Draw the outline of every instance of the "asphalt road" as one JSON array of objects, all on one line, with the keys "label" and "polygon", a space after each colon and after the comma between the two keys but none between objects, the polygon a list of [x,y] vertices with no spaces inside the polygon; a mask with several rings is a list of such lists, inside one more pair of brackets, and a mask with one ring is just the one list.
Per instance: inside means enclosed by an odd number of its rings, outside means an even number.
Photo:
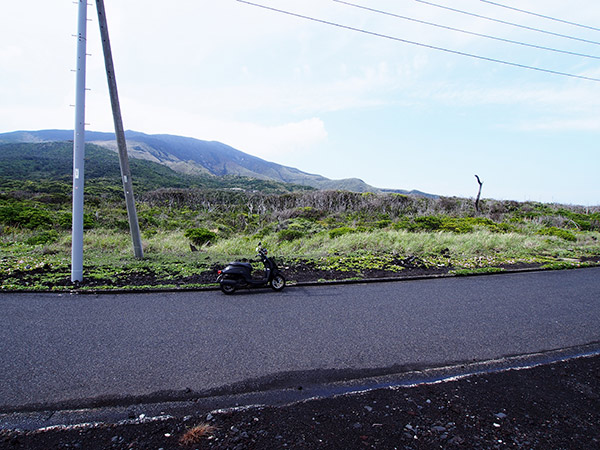
[{"label": "asphalt road", "polygon": [[182,392],[203,392],[237,384],[240,389],[306,380],[333,379],[369,374],[400,372],[408,367],[431,367],[453,362],[477,361],[600,342],[600,268],[385,283],[289,288],[278,294],[269,290],[243,291],[228,297],[217,291],[113,295],[0,294],[0,411],[31,404],[54,404],[102,397],[111,399],[150,395],[161,391]]}]

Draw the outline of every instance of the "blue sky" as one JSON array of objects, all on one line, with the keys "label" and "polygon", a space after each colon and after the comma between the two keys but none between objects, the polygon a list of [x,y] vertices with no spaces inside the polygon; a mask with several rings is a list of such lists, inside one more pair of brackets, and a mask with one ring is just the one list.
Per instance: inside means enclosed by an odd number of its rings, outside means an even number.
[{"label": "blue sky", "polygon": [[[336,179],[357,177],[376,187],[412,189],[448,196],[475,197],[478,187],[474,174],[482,177],[484,197],[591,205],[599,205],[600,83],[511,67],[312,22],[230,0],[181,0],[174,2],[151,0],[105,0],[125,127],[150,134],[169,133],[222,142],[265,159]],[[5,2],[0,11],[0,132],[52,128],[73,129],[74,77],[77,6],[70,1],[33,0],[26,2]],[[330,0],[254,0],[257,3],[373,32],[465,53],[600,79],[600,60],[524,47],[447,30],[358,9]],[[535,32],[452,12],[413,0],[353,0],[355,4],[487,35],[600,57],[600,45]],[[94,1],[89,8],[87,123],[90,130],[113,131]],[[600,43],[600,31],[575,27],[499,7],[480,0],[430,0],[437,4]],[[496,0],[502,4],[583,24],[600,25],[600,3],[584,0]]]}]

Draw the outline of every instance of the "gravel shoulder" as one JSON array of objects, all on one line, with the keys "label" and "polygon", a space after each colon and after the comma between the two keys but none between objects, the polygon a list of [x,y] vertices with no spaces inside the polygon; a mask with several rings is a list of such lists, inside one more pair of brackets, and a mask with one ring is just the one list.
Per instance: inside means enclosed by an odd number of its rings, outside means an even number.
[{"label": "gravel shoulder", "polygon": [[13,449],[171,449],[358,449],[362,448],[397,449],[467,448],[480,449],[510,448],[529,449],[600,449],[600,356],[589,356],[523,369],[476,375],[430,384],[372,390],[361,393],[309,400],[282,406],[257,406],[214,411],[199,410],[184,417],[165,416],[160,420],[137,420],[132,422],[25,432],[0,430],[0,449]]}]

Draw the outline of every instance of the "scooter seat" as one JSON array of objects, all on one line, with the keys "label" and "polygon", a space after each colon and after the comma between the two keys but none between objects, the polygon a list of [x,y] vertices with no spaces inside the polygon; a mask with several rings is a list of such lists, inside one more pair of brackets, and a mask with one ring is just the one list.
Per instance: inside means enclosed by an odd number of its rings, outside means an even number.
[{"label": "scooter seat", "polygon": [[230,265],[229,266],[239,267],[243,267],[248,269],[251,270],[252,268],[251,264],[250,263],[236,262],[232,262],[228,264]]}]

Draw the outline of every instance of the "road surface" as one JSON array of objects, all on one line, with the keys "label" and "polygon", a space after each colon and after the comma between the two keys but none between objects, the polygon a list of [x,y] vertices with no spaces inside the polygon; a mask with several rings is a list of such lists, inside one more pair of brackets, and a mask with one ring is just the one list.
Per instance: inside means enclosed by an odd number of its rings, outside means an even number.
[{"label": "road surface", "polygon": [[123,399],[138,396],[151,396],[159,392],[203,392],[237,385],[238,390],[260,389],[270,385],[349,378],[354,376],[400,372],[408,368],[440,366],[447,363],[477,361],[600,342],[600,268],[398,282],[288,288],[279,294],[269,290],[243,291],[228,297],[217,291],[105,295],[32,294],[0,294],[0,412],[31,405],[77,404],[85,399]]}]

